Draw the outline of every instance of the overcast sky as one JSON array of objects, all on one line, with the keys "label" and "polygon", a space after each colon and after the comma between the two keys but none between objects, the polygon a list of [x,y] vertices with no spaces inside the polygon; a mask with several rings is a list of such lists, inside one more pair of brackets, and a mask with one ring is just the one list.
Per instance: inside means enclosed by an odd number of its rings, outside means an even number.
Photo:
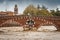
[{"label": "overcast sky", "polygon": [[33,4],[35,6],[37,6],[39,3],[40,6],[44,5],[49,9],[53,9],[60,8],[60,0],[0,0],[0,11],[5,11],[7,9],[9,11],[14,11],[14,5],[17,4],[19,9],[19,13],[22,13],[23,11],[28,5]]}]

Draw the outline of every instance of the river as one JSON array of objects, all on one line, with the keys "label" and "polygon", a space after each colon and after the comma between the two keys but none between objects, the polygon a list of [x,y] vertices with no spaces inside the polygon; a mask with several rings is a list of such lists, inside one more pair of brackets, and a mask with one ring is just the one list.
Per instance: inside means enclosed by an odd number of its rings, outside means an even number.
[{"label": "river", "polygon": [[[0,40],[60,40],[60,32],[38,32],[38,31],[11,31],[9,30],[7,31],[4,29],[4,32],[2,32],[2,30],[0,31]],[[11,29],[11,30],[14,30],[14,29]],[[1,28],[0,28],[1,29]]]}]

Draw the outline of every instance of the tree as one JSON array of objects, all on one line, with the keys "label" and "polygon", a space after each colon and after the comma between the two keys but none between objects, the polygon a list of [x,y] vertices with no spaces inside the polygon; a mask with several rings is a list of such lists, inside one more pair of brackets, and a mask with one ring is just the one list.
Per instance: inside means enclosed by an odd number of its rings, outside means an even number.
[{"label": "tree", "polygon": [[38,4],[37,7],[38,11],[40,8],[40,6]]},{"label": "tree", "polygon": [[43,4],[41,8],[43,9],[41,10],[47,10],[47,9]]},{"label": "tree", "polygon": [[[37,8],[32,5],[30,5],[26,8],[25,9],[23,13],[26,15],[28,15],[28,13],[31,15],[42,16],[52,16],[52,13],[51,15],[45,6],[39,7],[39,4]],[[38,9],[42,8],[41,9],[41,10]]]},{"label": "tree", "polygon": [[46,7],[45,7],[43,4],[39,13],[40,15],[45,16],[52,16],[52,14],[50,14]]},{"label": "tree", "polygon": [[56,11],[55,15],[58,16],[60,16],[60,12],[58,7],[56,10]]},{"label": "tree", "polygon": [[55,15],[55,10],[50,10],[50,12],[54,17]]},{"label": "tree", "polygon": [[26,15],[28,15],[29,12],[30,14],[31,15],[35,15],[37,13],[37,9],[32,5],[30,5],[26,8],[25,9],[23,13]]},{"label": "tree", "polygon": [[60,12],[59,8],[56,8],[56,12],[55,10],[51,10],[51,14],[54,16],[60,16]]}]

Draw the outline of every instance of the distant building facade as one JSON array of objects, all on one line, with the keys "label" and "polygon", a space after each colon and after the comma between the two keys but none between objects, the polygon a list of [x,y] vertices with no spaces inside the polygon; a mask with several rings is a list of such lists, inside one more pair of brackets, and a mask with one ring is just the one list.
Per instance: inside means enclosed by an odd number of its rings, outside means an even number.
[{"label": "distant building facade", "polygon": [[18,14],[18,10],[17,3],[14,7],[14,12],[10,11],[6,11],[4,12],[5,11],[0,11],[0,16],[12,16]]},{"label": "distant building facade", "polygon": [[1,11],[0,14],[0,16],[13,16],[14,14],[14,12],[9,11],[5,12]]}]

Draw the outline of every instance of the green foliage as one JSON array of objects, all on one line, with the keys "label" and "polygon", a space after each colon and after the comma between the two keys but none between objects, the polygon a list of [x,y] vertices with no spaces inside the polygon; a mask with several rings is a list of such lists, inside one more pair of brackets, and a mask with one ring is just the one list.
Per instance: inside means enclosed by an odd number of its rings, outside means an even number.
[{"label": "green foliage", "polygon": [[31,5],[29,5],[26,9],[25,7],[24,13],[23,11],[24,15],[28,15],[29,12],[30,15],[43,16],[60,16],[60,12],[57,7],[56,12],[55,10],[51,10],[50,13],[45,6],[40,7],[38,4],[37,9],[35,6]]},{"label": "green foliage", "polygon": [[29,12],[31,15],[36,15],[37,11],[37,10],[33,5],[29,5],[24,11],[24,14],[27,15],[28,15]]},{"label": "green foliage", "polygon": [[51,10],[51,14],[54,16],[60,16],[60,11],[57,7],[56,12],[55,10]]},{"label": "green foliage", "polygon": [[50,10],[51,13],[54,17],[55,15],[55,10]]}]

